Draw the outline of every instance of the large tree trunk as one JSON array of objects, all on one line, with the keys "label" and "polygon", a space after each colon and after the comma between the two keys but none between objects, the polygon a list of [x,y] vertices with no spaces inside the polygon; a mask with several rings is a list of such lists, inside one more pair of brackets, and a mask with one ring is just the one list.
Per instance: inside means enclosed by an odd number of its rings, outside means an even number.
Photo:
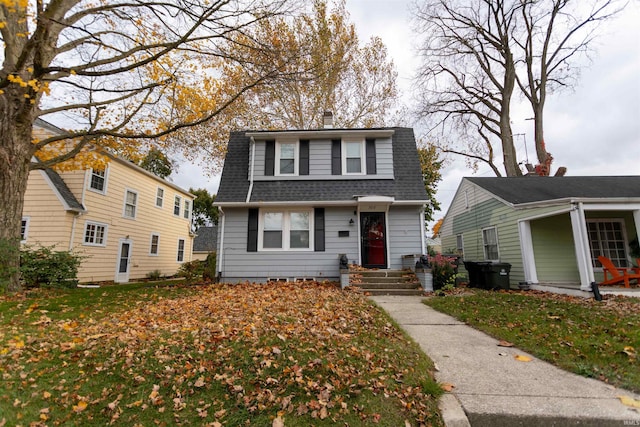
[{"label": "large tree trunk", "polygon": [[21,291],[19,276],[21,220],[29,172],[29,166],[31,158],[34,153],[31,137],[34,115],[33,108],[24,104],[24,91],[17,85],[12,85],[4,89],[4,93],[0,95],[0,246],[0,291]]},{"label": "large tree trunk", "polygon": [[521,176],[522,172],[519,167],[514,142],[510,119],[510,104],[516,81],[516,74],[515,67],[511,53],[508,51],[504,53],[505,59],[505,72],[503,86],[500,114],[500,133],[505,171],[508,177]]}]

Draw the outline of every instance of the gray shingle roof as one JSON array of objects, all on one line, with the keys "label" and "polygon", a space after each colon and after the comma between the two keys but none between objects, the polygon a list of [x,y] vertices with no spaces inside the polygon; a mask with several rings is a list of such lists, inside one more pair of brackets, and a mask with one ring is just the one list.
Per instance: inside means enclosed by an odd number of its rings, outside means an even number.
[{"label": "gray shingle roof", "polygon": [[595,199],[614,198],[640,198],[640,176],[576,176],[554,177],[537,177],[525,176],[523,177],[467,177],[466,179],[514,205],[528,203],[575,198]]},{"label": "gray shingle roof", "polygon": [[[393,197],[397,200],[427,201],[413,132],[412,128],[384,128],[394,130],[392,141],[395,179],[339,180],[310,180],[254,181],[251,202],[323,201],[351,201],[356,196],[376,195]],[[249,157],[249,139],[244,132],[233,132],[230,138],[220,185],[216,199],[216,203],[245,202],[249,187],[248,175]],[[321,137],[323,129],[317,131]],[[327,129],[333,133],[337,129]]]},{"label": "gray shingle roof", "polygon": [[217,225],[209,227],[202,227],[198,228],[196,232],[196,236],[193,242],[193,252],[211,252],[216,250],[217,244]]},{"label": "gray shingle roof", "polygon": [[60,175],[52,169],[48,168],[43,170],[43,171],[51,182],[60,196],[64,201],[68,207],[68,209],[73,211],[84,212],[85,210],[84,206],[80,203],[71,191]]}]

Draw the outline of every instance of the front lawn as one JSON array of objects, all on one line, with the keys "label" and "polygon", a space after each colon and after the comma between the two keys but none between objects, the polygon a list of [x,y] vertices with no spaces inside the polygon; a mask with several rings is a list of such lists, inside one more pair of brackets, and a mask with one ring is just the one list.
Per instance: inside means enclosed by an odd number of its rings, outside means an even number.
[{"label": "front lawn", "polygon": [[142,284],[59,291],[35,291],[0,299],[0,425],[223,425],[290,426],[369,425],[392,426],[443,425],[435,403],[442,390],[431,379],[432,364],[413,341],[409,340],[383,312],[360,294],[341,291],[333,285],[311,284],[178,286]]},{"label": "front lawn", "polygon": [[507,341],[539,358],[550,362],[566,370],[607,382],[640,393],[640,373],[638,355],[640,351],[640,298],[606,297],[602,301],[535,291],[504,291],[496,292],[471,289],[462,293],[428,299],[425,303],[499,339]]}]

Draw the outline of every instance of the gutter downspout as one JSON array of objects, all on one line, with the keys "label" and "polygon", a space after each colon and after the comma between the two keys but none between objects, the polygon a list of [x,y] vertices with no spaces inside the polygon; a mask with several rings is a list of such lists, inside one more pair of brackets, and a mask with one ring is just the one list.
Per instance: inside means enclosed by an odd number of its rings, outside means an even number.
[{"label": "gutter downspout", "polygon": [[250,137],[250,143],[251,159],[249,175],[249,188],[247,194],[246,201],[244,202],[249,203],[251,198],[254,179],[255,157],[255,141],[254,137]]},{"label": "gutter downspout", "polygon": [[220,280],[222,277],[223,271],[222,271],[224,252],[224,246],[225,224],[225,214],[222,207],[218,206],[219,213],[221,214],[220,235],[219,243],[219,247],[217,259],[217,269]]}]

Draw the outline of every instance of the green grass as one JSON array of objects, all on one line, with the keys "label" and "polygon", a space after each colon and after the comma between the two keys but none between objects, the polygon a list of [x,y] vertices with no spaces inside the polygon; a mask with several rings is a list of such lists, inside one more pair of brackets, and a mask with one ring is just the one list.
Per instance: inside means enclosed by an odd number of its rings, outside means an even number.
[{"label": "green grass", "polygon": [[372,425],[443,425],[435,402],[442,391],[432,378],[433,365],[419,349],[381,310],[360,294],[341,291],[334,286],[317,284],[183,286],[179,285],[138,284],[89,289],[35,291],[0,299],[0,424],[13,425],[241,425],[270,426],[278,416],[289,426]]},{"label": "green grass", "polygon": [[590,299],[530,291],[524,292],[496,292],[473,290],[471,294],[457,294],[426,300],[426,304],[438,310],[451,315],[480,330],[500,339],[508,341],[539,358],[550,362],[566,370],[607,382],[640,393],[640,366],[637,354],[640,350],[640,298],[607,297],[601,302]]}]

